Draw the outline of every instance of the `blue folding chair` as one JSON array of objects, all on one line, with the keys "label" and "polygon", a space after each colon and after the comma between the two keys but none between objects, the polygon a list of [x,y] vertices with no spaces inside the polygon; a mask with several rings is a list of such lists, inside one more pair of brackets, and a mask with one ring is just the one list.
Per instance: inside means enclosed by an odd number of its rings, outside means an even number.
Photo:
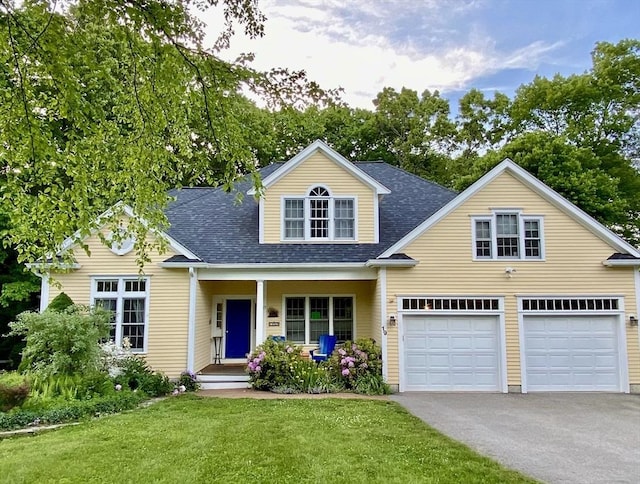
[{"label": "blue folding chair", "polygon": [[333,352],[335,348],[337,338],[334,335],[324,334],[319,336],[319,347],[309,351],[312,359],[312,360],[318,362],[327,360]]}]

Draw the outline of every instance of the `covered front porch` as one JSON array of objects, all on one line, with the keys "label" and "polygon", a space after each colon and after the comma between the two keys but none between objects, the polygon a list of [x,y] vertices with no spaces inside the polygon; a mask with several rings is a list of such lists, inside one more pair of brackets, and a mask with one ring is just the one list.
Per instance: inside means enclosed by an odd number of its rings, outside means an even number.
[{"label": "covered front porch", "polygon": [[191,269],[191,304],[188,349],[188,368],[199,374],[202,382],[215,381],[219,383],[231,382],[245,386],[248,379],[243,370],[248,353],[270,336],[282,336],[307,350],[316,347],[320,334],[335,334],[339,342],[364,337],[382,341],[382,331],[380,323],[380,290],[377,279],[377,269],[360,267],[336,270],[336,268],[288,270],[274,268],[263,271],[231,269]]}]

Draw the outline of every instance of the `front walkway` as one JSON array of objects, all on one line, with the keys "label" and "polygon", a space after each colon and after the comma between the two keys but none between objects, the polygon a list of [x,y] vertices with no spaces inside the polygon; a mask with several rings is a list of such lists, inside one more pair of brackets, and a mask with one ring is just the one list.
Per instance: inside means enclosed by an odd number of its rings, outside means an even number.
[{"label": "front walkway", "polygon": [[640,395],[589,393],[482,394],[474,393],[428,393],[408,392],[394,395],[390,398],[402,405],[429,425],[454,439],[463,442],[482,454],[492,457],[504,465],[546,482],[553,483],[640,483]]}]

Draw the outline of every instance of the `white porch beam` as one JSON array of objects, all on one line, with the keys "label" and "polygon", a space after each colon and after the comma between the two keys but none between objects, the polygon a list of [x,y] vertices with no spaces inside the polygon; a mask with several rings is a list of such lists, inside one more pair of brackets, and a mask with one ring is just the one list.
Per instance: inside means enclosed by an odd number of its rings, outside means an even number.
[{"label": "white porch beam", "polygon": [[383,377],[385,381],[388,381],[388,365],[389,357],[388,359],[387,322],[387,270],[385,267],[381,267],[379,273],[379,280],[380,314],[381,347],[383,363],[382,367],[383,371]]},{"label": "white porch beam", "polygon": [[265,295],[266,283],[264,280],[258,279],[256,282],[256,312],[255,316],[256,322],[256,346],[264,342],[266,338],[265,321]]},{"label": "white porch beam", "polygon": [[198,269],[194,268],[189,268],[189,298],[188,325],[187,370],[194,372],[195,358],[195,337],[196,315],[196,304],[197,302],[196,295],[198,280]]}]

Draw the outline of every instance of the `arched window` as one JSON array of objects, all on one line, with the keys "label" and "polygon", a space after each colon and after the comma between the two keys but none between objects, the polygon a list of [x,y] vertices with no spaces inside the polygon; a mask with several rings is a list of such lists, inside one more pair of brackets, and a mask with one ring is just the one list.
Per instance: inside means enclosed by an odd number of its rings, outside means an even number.
[{"label": "arched window", "polygon": [[320,238],[329,238],[329,192],[323,187],[318,186],[311,189],[309,193],[309,203],[310,211],[309,215],[310,227],[310,237],[315,239]]}]

